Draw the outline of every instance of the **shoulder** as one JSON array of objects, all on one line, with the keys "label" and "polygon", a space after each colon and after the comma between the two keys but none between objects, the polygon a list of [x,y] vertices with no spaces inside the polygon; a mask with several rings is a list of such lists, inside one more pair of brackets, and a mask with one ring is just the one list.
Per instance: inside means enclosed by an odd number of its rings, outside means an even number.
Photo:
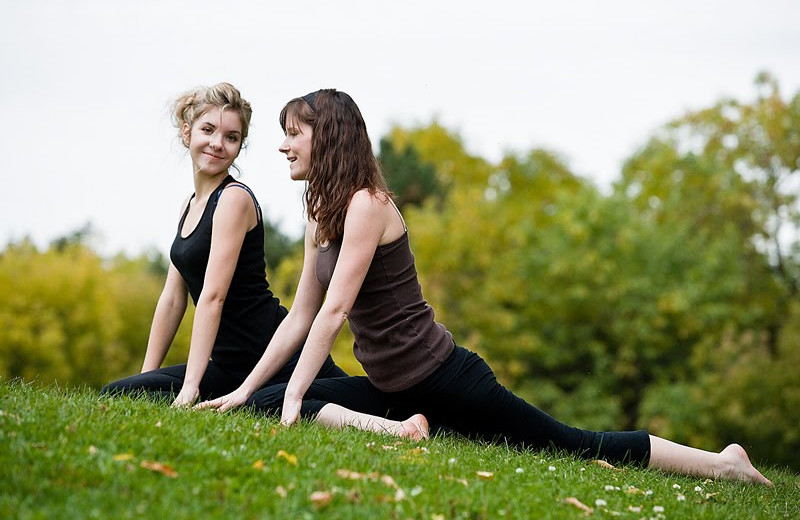
[{"label": "shoulder", "polygon": [[389,206],[389,199],[387,195],[381,192],[372,193],[366,188],[358,191],[352,196],[347,209],[348,216],[352,214],[355,216],[370,216],[374,217],[383,214]]},{"label": "shoulder", "polygon": [[233,182],[223,188],[219,196],[217,204],[218,210],[225,208],[236,211],[244,211],[248,208],[254,208],[255,197],[245,185],[237,182]]}]

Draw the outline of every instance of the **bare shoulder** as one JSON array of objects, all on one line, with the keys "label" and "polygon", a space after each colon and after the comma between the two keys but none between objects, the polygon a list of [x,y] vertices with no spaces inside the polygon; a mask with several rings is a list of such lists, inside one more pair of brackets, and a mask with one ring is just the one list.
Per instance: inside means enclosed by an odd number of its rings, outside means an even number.
[{"label": "bare shoulder", "polygon": [[366,188],[358,191],[353,195],[348,206],[348,214],[352,212],[364,216],[368,216],[375,217],[384,214],[387,208],[390,208],[388,196],[381,192],[372,193]]}]

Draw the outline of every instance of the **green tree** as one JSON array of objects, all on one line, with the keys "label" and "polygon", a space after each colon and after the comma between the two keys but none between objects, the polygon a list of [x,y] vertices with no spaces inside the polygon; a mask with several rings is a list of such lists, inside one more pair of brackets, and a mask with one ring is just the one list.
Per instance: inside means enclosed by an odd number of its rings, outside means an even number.
[{"label": "green tree", "polygon": [[397,204],[401,209],[408,205],[415,205],[419,206],[429,197],[441,198],[442,191],[436,176],[436,170],[432,165],[422,162],[414,147],[407,143],[402,149],[398,149],[389,139],[384,137],[380,141],[380,152],[378,158],[390,189],[394,192]]}]

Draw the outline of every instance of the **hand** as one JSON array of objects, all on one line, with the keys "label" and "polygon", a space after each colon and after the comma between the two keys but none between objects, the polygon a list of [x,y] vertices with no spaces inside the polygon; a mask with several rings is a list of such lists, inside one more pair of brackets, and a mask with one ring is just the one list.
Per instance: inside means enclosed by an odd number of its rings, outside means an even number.
[{"label": "hand", "polygon": [[293,425],[299,419],[302,402],[302,397],[292,397],[285,395],[282,409],[281,424],[288,426]]},{"label": "hand", "polygon": [[246,403],[247,399],[250,397],[250,393],[240,387],[232,392],[216,399],[202,402],[194,406],[195,409],[215,409],[219,412],[225,412],[231,409],[241,406]]},{"label": "hand", "polygon": [[173,407],[186,408],[191,407],[199,397],[199,388],[192,386],[187,387],[185,384],[172,404]]}]

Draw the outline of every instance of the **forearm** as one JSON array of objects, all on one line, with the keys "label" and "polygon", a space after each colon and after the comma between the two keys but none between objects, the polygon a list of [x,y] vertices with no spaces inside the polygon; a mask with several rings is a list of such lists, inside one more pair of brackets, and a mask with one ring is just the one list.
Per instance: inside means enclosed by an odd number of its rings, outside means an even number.
[{"label": "forearm", "polygon": [[184,387],[198,387],[207,367],[219,327],[222,311],[223,301],[214,299],[204,299],[201,295],[195,312],[192,330],[191,341],[184,383]]},{"label": "forearm", "polygon": [[151,326],[146,352],[142,368],[142,372],[158,369],[163,362],[170,347],[185,312],[186,305],[166,300],[162,297],[158,302]]},{"label": "forearm", "polygon": [[286,396],[290,398],[302,398],[332,349],[333,344],[347,317],[344,312],[333,310],[328,310],[323,307],[315,319],[308,336],[305,346],[287,387]]}]

